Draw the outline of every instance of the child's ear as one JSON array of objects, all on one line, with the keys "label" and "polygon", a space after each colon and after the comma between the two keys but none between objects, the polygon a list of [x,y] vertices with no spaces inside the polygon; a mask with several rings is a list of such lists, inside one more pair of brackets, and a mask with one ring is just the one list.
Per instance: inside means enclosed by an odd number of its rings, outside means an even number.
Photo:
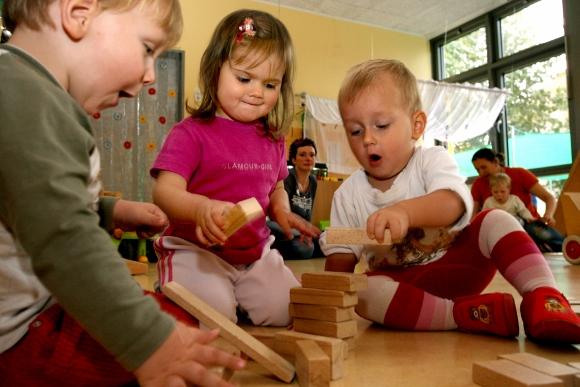
[{"label": "child's ear", "polygon": [[424,130],[425,130],[427,119],[425,112],[421,111],[418,111],[413,114],[412,119],[412,137],[415,141],[416,140],[420,139],[423,134]]},{"label": "child's ear", "polygon": [[87,32],[92,19],[98,12],[98,0],[61,0],[60,4],[61,20],[63,29],[72,40],[77,41],[83,38]]}]

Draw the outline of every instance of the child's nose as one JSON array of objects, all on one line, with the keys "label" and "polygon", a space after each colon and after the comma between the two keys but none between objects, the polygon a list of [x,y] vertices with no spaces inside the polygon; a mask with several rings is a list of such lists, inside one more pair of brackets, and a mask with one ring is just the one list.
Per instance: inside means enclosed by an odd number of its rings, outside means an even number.
[{"label": "child's nose", "polygon": [[373,133],[369,130],[364,129],[363,141],[364,145],[367,145],[376,144],[376,140],[373,135]]},{"label": "child's nose", "polygon": [[151,84],[155,82],[155,68],[154,64],[152,65],[148,65],[145,70],[145,72],[143,76],[143,85],[147,85]]},{"label": "child's nose", "polygon": [[255,83],[251,85],[250,94],[251,96],[261,98],[263,95],[263,87],[261,84]]}]

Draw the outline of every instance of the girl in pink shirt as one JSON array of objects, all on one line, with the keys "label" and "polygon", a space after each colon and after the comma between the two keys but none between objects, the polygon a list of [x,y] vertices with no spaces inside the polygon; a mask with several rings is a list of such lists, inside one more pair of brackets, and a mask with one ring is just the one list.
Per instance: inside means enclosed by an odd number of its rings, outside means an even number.
[{"label": "girl in pink shirt", "polygon": [[289,237],[292,228],[300,230],[307,238],[317,235],[318,230],[291,212],[283,181],[288,174],[283,136],[291,124],[293,92],[291,83],[294,57],[291,39],[284,25],[270,14],[252,10],[238,10],[225,17],[218,25],[202,58],[200,69],[201,102],[198,108],[188,106],[187,110],[191,115],[172,129],[151,171],[156,180],[153,193],[154,201],[169,215],[170,225],[155,245],[159,258],[158,269],[160,286],[172,280],[180,283],[233,321],[237,321],[236,312],[238,308],[245,312],[255,325],[287,325],[290,320],[288,312],[289,290],[299,284],[292,272],[286,267],[280,254],[270,247],[275,239],[270,234],[264,215],[250,223],[228,238],[224,233],[225,218],[236,202],[252,197],[256,198],[266,214],[280,225]]}]

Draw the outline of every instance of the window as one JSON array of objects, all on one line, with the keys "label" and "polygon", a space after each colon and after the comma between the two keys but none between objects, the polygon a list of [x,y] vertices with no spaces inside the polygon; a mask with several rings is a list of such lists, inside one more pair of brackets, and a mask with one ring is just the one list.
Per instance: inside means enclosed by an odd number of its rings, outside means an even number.
[{"label": "window", "polygon": [[501,56],[507,56],[523,50],[527,48],[553,40],[564,35],[562,15],[563,15],[562,4],[561,0],[544,0],[533,4],[518,12],[512,14],[500,19],[501,39]]},{"label": "window", "polygon": [[504,111],[500,115],[496,124],[487,134],[459,143],[446,145],[459,164],[461,172],[467,176],[475,176],[476,172],[471,164],[471,155],[481,147],[491,146],[496,150],[505,154],[507,165],[529,168],[539,176],[559,176],[568,170],[572,161],[572,133],[570,129],[567,82],[567,64],[564,41],[562,0],[514,0],[459,27],[431,40],[431,47],[434,79],[450,82],[469,83],[485,87],[500,87],[510,91]]},{"label": "window", "polygon": [[476,30],[448,43],[443,45],[444,79],[482,65],[487,62],[487,54],[486,35],[485,28],[481,27]]},{"label": "window", "polygon": [[506,73],[503,77],[505,86],[511,93],[511,97],[506,100],[506,110],[508,125],[507,138],[508,164],[523,167],[529,169],[542,168],[572,163],[571,152],[571,142],[567,101],[566,78],[566,56],[562,54],[555,57]]}]

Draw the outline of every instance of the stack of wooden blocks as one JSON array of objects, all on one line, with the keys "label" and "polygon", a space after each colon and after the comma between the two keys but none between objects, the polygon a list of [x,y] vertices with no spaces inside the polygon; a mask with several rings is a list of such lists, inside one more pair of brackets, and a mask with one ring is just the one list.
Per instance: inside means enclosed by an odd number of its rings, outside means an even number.
[{"label": "stack of wooden blocks", "polygon": [[367,277],[362,274],[355,274],[331,272],[320,272],[316,273],[303,273],[302,278],[302,287],[292,288],[290,294],[290,315],[293,319],[294,331],[344,339],[349,345],[349,349],[354,347],[354,339],[357,333],[357,325],[355,307],[358,302],[358,291],[366,289],[367,285]]},{"label": "stack of wooden blocks", "polygon": [[522,352],[513,354],[499,355],[499,359],[473,363],[473,381],[477,384],[484,387],[507,386],[521,386],[568,387],[580,386],[580,362],[570,363],[567,365],[529,353]]},{"label": "stack of wooden blocks", "polygon": [[274,350],[278,353],[294,357],[299,382],[301,386],[328,386],[330,381],[342,378],[343,374],[343,360],[348,357],[348,351],[354,347],[357,330],[356,314],[354,309],[358,301],[357,292],[367,288],[367,276],[360,274],[325,272],[302,274],[302,287],[291,289],[290,296],[290,315],[293,319],[293,331],[279,332],[274,335]]}]

